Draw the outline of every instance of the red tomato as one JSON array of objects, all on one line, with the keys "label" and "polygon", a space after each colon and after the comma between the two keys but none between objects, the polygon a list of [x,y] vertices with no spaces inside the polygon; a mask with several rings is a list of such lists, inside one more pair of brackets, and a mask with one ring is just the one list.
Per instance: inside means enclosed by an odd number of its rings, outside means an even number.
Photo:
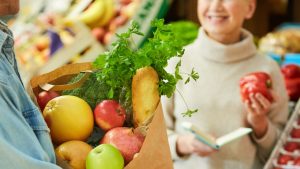
[{"label": "red tomato", "polygon": [[300,129],[298,129],[294,128],[291,132],[291,137],[294,138],[300,138]]},{"label": "red tomato", "polygon": [[294,142],[289,142],[284,145],[284,149],[289,152],[292,152],[299,148],[299,147],[298,143]]},{"label": "red tomato", "polygon": [[280,155],[278,159],[278,164],[279,164],[283,165],[288,163],[288,162],[293,160],[293,157],[288,155]]}]

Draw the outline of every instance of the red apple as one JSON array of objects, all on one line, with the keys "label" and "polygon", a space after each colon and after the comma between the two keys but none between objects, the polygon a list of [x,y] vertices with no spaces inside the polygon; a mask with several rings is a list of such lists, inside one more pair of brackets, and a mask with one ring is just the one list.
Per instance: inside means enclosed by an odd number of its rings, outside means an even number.
[{"label": "red apple", "polygon": [[289,142],[284,145],[284,149],[289,152],[294,152],[297,148],[298,150],[299,146],[298,143],[294,142]]},{"label": "red apple", "polygon": [[60,96],[57,92],[53,91],[43,91],[39,93],[37,97],[37,101],[39,106],[41,110],[42,111],[43,111],[47,103],[54,98]]},{"label": "red apple", "polygon": [[111,41],[112,36],[113,38],[114,33],[109,31],[105,33],[103,40],[104,45],[108,45]]},{"label": "red apple", "polygon": [[106,131],[116,127],[120,127],[123,126],[126,116],[125,110],[117,101],[113,100],[104,100],[95,107],[94,113],[94,117],[97,125],[102,129]]},{"label": "red apple", "polygon": [[41,36],[43,37],[40,37],[36,40],[35,45],[36,49],[41,52],[42,51],[48,48],[49,48],[50,41],[48,37],[47,37]]},{"label": "red apple", "polygon": [[128,17],[121,15],[120,15],[116,17],[112,20],[111,21],[109,24],[109,28],[108,28],[110,32],[112,32],[116,31],[117,28],[123,25],[128,21]]},{"label": "red apple", "polygon": [[101,27],[97,27],[92,30],[92,35],[99,41],[97,42],[101,42],[102,44],[104,36],[106,31],[105,30],[105,29]]},{"label": "red apple", "polygon": [[280,155],[278,159],[278,164],[284,165],[288,163],[288,162],[293,160],[293,157],[288,155]]},{"label": "red apple", "polygon": [[135,0],[130,3],[126,5],[122,6],[121,5],[120,11],[120,15],[126,16],[127,18],[131,18],[136,12],[139,7],[140,3],[140,1],[139,0]]},{"label": "red apple", "polygon": [[133,1],[131,0],[120,0],[120,3],[123,5],[127,5],[131,3]]},{"label": "red apple", "polygon": [[291,132],[291,137],[294,138],[300,138],[300,129],[293,128]]},{"label": "red apple", "polygon": [[110,144],[116,147],[121,152],[126,164],[127,164],[133,159],[135,154],[139,152],[141,148],[145,138],[142,134],[138,132],[134,132],[133,128],[123,127],[118,127],[110,130],[106,133],[101,141],[102,144]]}]

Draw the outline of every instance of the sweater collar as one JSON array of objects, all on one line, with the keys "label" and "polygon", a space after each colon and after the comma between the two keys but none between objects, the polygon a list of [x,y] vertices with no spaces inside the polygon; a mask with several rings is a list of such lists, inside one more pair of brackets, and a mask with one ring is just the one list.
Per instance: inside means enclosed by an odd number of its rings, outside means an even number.
[{"label": "sweater collar", "polygon": [[234,62],[246,59],[255,55],[256,51],[256,46],[255,46],[253,41],[253,37],[250,32],[249,32],[244,29],[242,29],[242,37],[241,41],[238,42],[233,44],[225,45],[214,40],[207,36],[207,35],[204,30],[205,29],[200,28],[198,38],[197,37],[198,44],[197,48],[199,49],[202,54],[201,55],[207,59],[212,61],[226,63]]}]

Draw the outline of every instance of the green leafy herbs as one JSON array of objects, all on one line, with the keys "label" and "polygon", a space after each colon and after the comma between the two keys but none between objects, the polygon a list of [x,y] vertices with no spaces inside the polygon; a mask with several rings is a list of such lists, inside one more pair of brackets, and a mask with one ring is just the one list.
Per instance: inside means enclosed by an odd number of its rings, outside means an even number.
[{"label": "green leafy herbs", "polygon": [[[97,71],[92,73],[91,73],[89,77],[81,86],[81,87],[70,90],[66,90],[62,92],[62,95],[70,95],[77,96],[81,98],[87,102],[91,107],[93,109],[95,108],[96,104],[107,98],[105,94],[104,96],[103,93],[107,93],[105,92],[110,89],[108,85],[105,82],[101,81],[98,82],[96,77]],[[79,74],[73,78],[71,80],[69,83],[72,83],[76,82],[81,79],[84,75],[84,73],[81,73]]]},{"label": "green leafy herbs", "polygon": [[195,113],[199,110],[198,109],[192,110],[189,109],[185,112],[181,113],[183,117],[190,117]]},{"label": "green leafy herbs", "polygon": [[[177,38],[178,33],[174,33],[172,26],[164,24],[164,20],[154,20],[151,24],[154,29],[153,37],[148,39],[148,40],[143,46],[138,49],[131,48],[131,36],[135,34],[142,36],[144,35],[139,31],[139,27],[136,22],[132,22],[132,26],[127,32],[117,35],[118,39],[112,46],[113,46],[111,50],[99,56],[93,63],[94,67],[102,70],[96,73],[97,79],[99,81],[105,82],[111,88],[106,91],[106,96],[110,99],[114,99],[119,100],[121,93],[123,99],[121,104],[127,103],[129,106],[131,102],[131,86],[132,78],[137,69],[147,66],[152,66],[157,72],[159,76],[159,91],[160,95],[165,95],[170,98],[175,91],[177,82],[182,79],[182,78],[179,72],[180,62],[177,64],[175,73],[171,74],[165,71],[169,59],[173,57],[181,57],[184,53],[182,41]],[[193,70],[189,75],[188,79],[193,78],[195,81],[198,77],[198,74]],[[190,112],[194,111],[188,110]]]},{"label": "green leafy herbs", "polygon": [[[123,106],[125,108],[129,118],[132,111],[131,92],[131,87],[132,79],[137,69],[147,66],[152,66],[157,72],[159,76],[159,94],[171,97],[176,89],[176,85],[178,81],[183,79],[182,74],[180,71],[181,61],[177,63],[174,74],[169,73],[164,69],[168,64],[168,60],[174,57],[180,57],[184,54],[182,39],[178,32],[176,34],[171,24],[164,24],[164,20],[156,20],[152,22],[153,31],[155,30],[152,37],[148,39],[143,46],[137,49],[132,48],[132,36],[134,35],[145,36],[139,31],[139,27],[136,22],[132,22],[131,26],[128,31],[117,36],[118,40],[112,44],[112,49],[100,55],[93,63],[94,68],[98,70],[98,71],[92,73],[86,82],[80,88],[69,91],[65,91],[64,94],[69,94],[79,96],[85,100],[94,108],[97,103],[104,99],[111,99],[118,100]],[[191,73],[182,73],[188,78],[184,81],[187,83],[192,79],[196,80],[199,76],[193,69]],[[186,105],[188,110],[184,114],[184,116],[190,116],[198,110],[189,110],[187,104]],[[80,74],[72,80],[75,81],[80,78]]]},{"label": "green leafy herbs", "polygon": [[193,67],[191,74],[190,72],[190,74],[188,74],[188,78],[185,80],[185,84],[189,83],[191,78],[195,81],[199,78],[199,76],[198,72],[195,71]]}]

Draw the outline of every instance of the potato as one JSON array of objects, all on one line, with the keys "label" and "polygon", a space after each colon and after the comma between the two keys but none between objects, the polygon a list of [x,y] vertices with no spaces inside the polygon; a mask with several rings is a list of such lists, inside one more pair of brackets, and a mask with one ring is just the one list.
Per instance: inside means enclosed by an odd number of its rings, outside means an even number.
[{"label": "potato", "polygon": [[158,88],[159,77],[158,76],[157,72],[151,67],[144,67],[137,70],[135,75],[133,76],[132,83],[132,94],[133,116],[133,122],[135,127],[144,126],[148,125],[150,122],[159,103],[160,99]]}]

